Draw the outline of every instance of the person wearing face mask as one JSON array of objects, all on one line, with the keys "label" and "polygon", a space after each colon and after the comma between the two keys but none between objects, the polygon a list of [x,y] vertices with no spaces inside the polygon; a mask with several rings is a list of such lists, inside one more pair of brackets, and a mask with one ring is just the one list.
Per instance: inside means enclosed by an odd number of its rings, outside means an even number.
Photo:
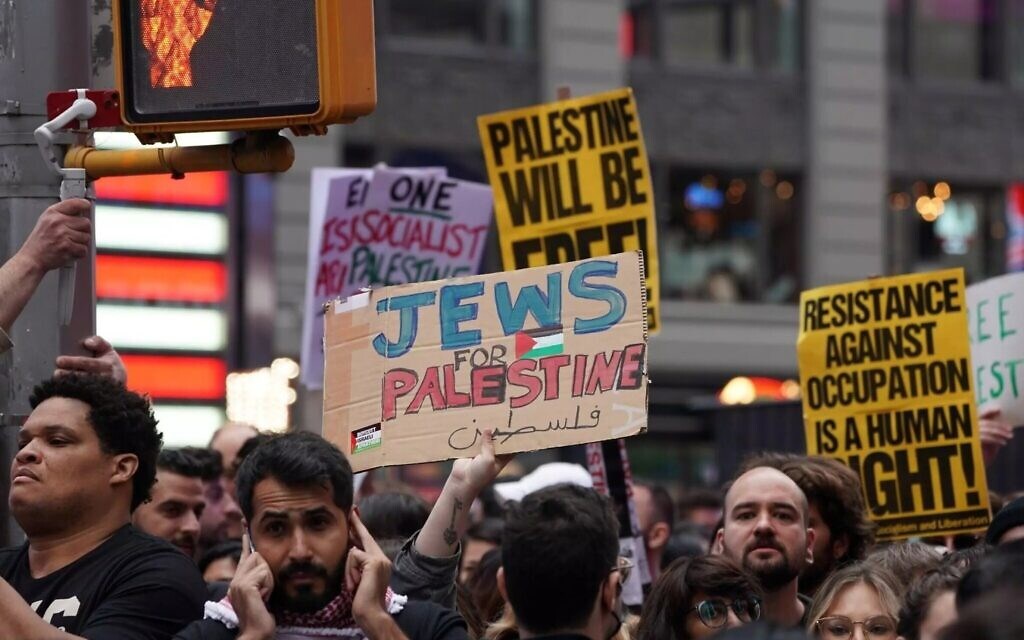
[{"label": "person wearing face mask", "polygon": [[726,629],[735,628],[760,619],[762,595],[761,588],[754,577],[732,561],[721,556],[705,556],[693,558],[682,558],[672,563],[654,584],[645,602],[635,640],[696,640],[710,637]]}]

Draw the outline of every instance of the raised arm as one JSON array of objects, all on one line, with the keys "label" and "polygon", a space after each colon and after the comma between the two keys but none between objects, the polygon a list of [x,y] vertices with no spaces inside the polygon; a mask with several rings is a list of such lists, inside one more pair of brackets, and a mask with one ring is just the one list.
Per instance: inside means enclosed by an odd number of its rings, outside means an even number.
[{"label": "raised arm", "polygon": [[469,510],[472,503],[484,488],[491,484],[513,456],[496,456],[494,452],[493,433],[488,429],[484,434],[481,452],[472,459],[466,458],[456,461],[439,497],[416,541],[416,551],[423,555],[431,557],[441,557],[454,555],[458,549],[460,541],[469,527]]},{"label": "raised arm", "polygon": [[48,271],[59,268],[87,255],[90,244],[91,224],[89,219],[90,203],[83,199],[74,199],[57,203],[47,208],[39,218],[35,227],[18,252],[0,267],[0,330],[7,334]]}]

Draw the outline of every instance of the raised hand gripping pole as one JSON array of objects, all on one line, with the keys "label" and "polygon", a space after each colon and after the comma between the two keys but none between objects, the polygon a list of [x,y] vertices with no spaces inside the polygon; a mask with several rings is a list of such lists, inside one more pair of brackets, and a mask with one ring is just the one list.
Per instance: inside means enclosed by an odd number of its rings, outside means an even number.
[{"label": "raised hand gripping pole", "polygon": [[[57,160],[54,135],[75,120],[79,120],[79,129],[85,130],[88,126],[88,120],[96,116],[97,110],[96,103],[86,97],[86,89],[77,89],[78,97],[68,109],[36,129],[34,135],[44,160],[51,169],[62,178],[60,189],[60,199],[87,198],[89,194],[85,169],[75,168],[62,168]],[[60,326],[66,327],[70,325],[74,303],[76,261],[60,268],[58,285]]]}]

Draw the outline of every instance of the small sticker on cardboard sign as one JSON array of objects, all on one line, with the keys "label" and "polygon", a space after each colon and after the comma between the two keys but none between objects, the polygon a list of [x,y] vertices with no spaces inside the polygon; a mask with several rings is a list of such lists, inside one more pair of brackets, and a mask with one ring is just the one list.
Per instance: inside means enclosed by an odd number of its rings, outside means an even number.
[{"label": "small sticker on cardboard sign", "polygon": [[359,430],[351,432],[351,453],[355,454],[380,447],[382,442],[381,424],[375,424]]}]

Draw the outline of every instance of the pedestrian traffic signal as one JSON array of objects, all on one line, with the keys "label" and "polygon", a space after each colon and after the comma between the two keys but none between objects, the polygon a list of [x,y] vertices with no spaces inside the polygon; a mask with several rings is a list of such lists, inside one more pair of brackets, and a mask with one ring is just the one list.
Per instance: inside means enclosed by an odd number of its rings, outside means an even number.
[{"label": "pedestrian traffic signal", "polygon": [[298,132],[320,132],[329,124],[349,122],[375,109],[376,93],[372,0],[129,0],[113,0],[115,66],[123,119],[129,130],[157,138],[188,131],[280,129],[291,126]]}]

